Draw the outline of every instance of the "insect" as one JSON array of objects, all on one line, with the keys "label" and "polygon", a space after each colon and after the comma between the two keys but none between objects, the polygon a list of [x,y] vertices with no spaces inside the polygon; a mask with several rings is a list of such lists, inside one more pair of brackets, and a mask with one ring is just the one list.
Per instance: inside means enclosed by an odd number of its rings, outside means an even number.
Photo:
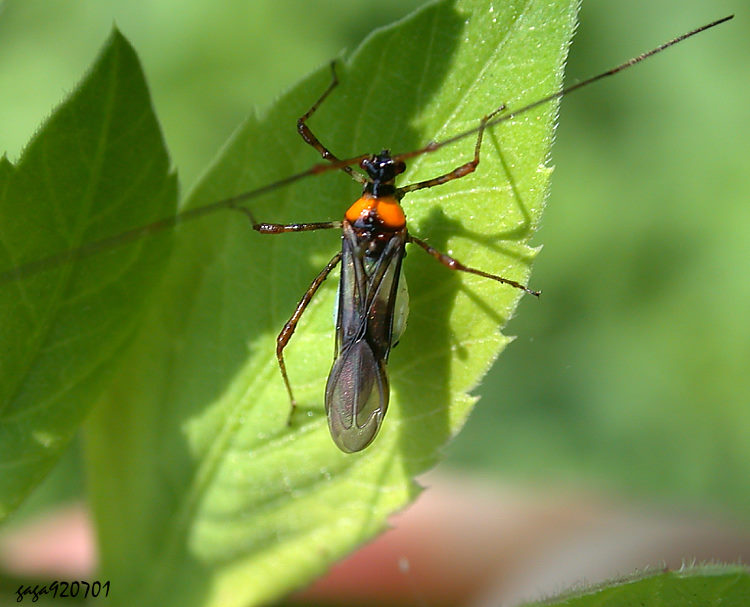
[{"label": "insect", "polygon": [[[323,282],[336,266],[341,264],[334,359],[325,390],[325,404],[330,432],[336,445],[345,452],[359,452],[372,442],[380,428],[388,406],[389,390],[386,366],[390,352],[404,328],[407,311],[407,295],[401,279],[401,267],[408,243],[415,244],[448,268],[475,274],[535,295],[540,294],[513,280],[465,265],[409,233],[400,201],[408,193],[441,185],[472,173],[479,164],[483,135],[487,129],[603,78],[617,73],[685,39],[732,18],[727,17],[687,33],[614,68],[515,110],[502,105],[481,119],[478,126],[448,138],[405,153],[393,154],[388,150],[340,160],[315,136],[307,123],[338,83],[333,66],[331,84],[297,123],[298,132],[327,162],[255,190],[184,212],[174,217],[8,271],[0,276],[0,282],[29,275],[74,258],[89,255],[222,208],[234,209],[246,215],[257,232],[265,235],[340,228],[343,247],[316,276],[277,338],[276,355],[293,413],[296,404],[283,353],[306,308]],[[285,224],[260,223],[242,202],[307,176],[340,169],[363,186],[363,194],[347,210],[342,220],[313,223]],[[475,137],[474,157],[451,171],[417,183],[396,187],[396,178],[405,171],[407,160],[429,153],[467,137]]]},{"label": "insect", "polygon": [[[483,118],[478,128],[473,158],[449,172],[427,180],[399,187],[395,186],[396,177],[405,171],[404,155],[392,155],[388,149],[362,158],[358,164],[364,175],[346,164],[340,168],[364,187],[361,197],[350,206],[342,221],[282,225],[257,222],[249,209],[239,206],[233,207],[247,214],[254,230],[264,234],[330,229],[342,229],[342,247],[315,278],[277,338],[276,355],[293,413],[296,403],[286,368],[283,353],[303,313],[320,286],[332,270],[340,263],[341,267],[336,320],[336,340],[334,360],[325,391],[325,404],[330,432],[336,445],[344,452],[359,452],[371,443],[381,426],[389,401],[389,387],[386,366],[391,348],[397,341],[405,326],[408,296],[401,280],[401,269],[406,243],[414,243],[448,268],[479,275],[522,290],[536,296],[540,294],[515,281],[467,266],[409,233],[400,200],[408,193],[444,184],[472,173],[479,165],[482,140],[487,123],[506,108],[502,106]],[[331,64],[332,82],[317,101],[297,122],[297,128],[304,141],[316,149],[324,159],[335,163],[340,161],[318,140],[306,123],[338,83],[335,66]]]}]

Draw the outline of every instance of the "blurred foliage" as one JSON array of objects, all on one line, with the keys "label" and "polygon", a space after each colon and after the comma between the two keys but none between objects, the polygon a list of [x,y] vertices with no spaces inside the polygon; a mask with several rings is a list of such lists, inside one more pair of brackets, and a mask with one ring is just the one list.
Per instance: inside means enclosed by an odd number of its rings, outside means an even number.
[{"label": "blurred foliage", "polygon": [[169,0],[90,0],[52,3],[41,0],[9,0],[1,3],[0,24],[0,129],[3,149],[14,159],[39,124],[91,62],[115,22],[138,51],[165,134],[184,188],[192,184],[226,139],[254,107],[264,107],[303,76],[336,56],[344,49],[352,50],[371,30],[405,16],[422,3],[418,0],[380,0],[375,11],[371,2],[318,2],[313,6],[302,0],[236,0],[214,3],[203,0],[176,2]]},{"label": "blurred foliage", "polygon": [[[527,297],[509,331],[518,337],[477,391],[484,397],[448,454],[452,464],[478,466],[508,476],[547,482],[599,482],[621,492],[724,505],[748,513],[750,464],[750,326],[746,319],[750,296],[747,266],[750,217],[746,135],[750,38],[745,16],[564,101],[553,160],[556,167],[548,210],[536,242],[544,245],[531,284],[545,291],[540,302]],[[189,186],[252,106],[265,104],[298,78],[355,43],[366,31],[409,12],[418,2],[381,1],[373,12],[371,2],[319,2],[314,9],[300,0],[209,3],[204,0],[188,2],[91,0],[61,3],[13,0],[4,3],[0,19],[0,127],[3,146],[14,159],[39,123],[86,66],[115,21],[138,48],[181,182]],[[584,5],[567,72],[569,82],[598,72],[693,27],[747,6],[738,0],[715,2],[661,0],[646,4],[591,3]]]},{"label": "blurred foliage", "polygon": [[746,605],[750,591],[750,576],[744,567],[708,565],[705,566],[686,567],[677,572],[646,573],[642,575],[610,582],[603,586],[594,588],[578,589],[556,598],[527,604],[524,607],[629,607],[635,605],[647,605],[651,607],[678,607],[706,605],[721,605],[729,607],[740,607]]},{"label": "blurred foliage", "polygon": [[[733,507],[745,515],[750,511],[750,331],[750,283],[748,276],[750,213],[747,171],[748,140],[740,126],[748,122],[746,98],[750,92],[746,61],[750,48],[747,21],[740,15],[732,22],[670,50],[629,71],[564,100],[553,157],[554,169],[551,198],[536,242],[544,244],[532,274],[532,286],[543,290],[541,301],[526,300],[505,332],[518,337],[477,391],[484,397],[450,451],[452,463],[477,464],[519,477],[562,483],[596,482],[624,494],[650,495],[665,499]],[[598,72],[696,26],[742,9],[741,3],[681,3],[659,2],[646,5],[584,4],[565,77],[569,83]]]}]

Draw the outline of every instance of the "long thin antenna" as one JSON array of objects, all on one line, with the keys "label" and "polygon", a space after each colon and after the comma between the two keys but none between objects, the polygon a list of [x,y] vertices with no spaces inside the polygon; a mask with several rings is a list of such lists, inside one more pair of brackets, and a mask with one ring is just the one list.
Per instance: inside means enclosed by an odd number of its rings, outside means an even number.
[{"label": "long thin antenna", "polygon": [[[488,129],[497,124],[509,120],[547,103],[567,95],[575,91],[607,77],[612,76],[645,60],[650,57],[695,35],[733,19],[735,15],[730,15],[690,31],[658,46],[602,73],[586,79],[540,99],[517,110],[509,110],[497,118],[490,121],[484,126]],[[403,160],[428,152],[433,151],[477,133],[478,127],[468,130],[460,133],[440,142],[433,142],[420,149],[396,155],[393,157]]]},{"label": "long thin antenna", "polygon": [[[140,238],[200,217],[223,208],[237,208],[239,203],[262,195],[272,190],[298,181],[306,177],[340,169],[357,164],[371,155],[364,154],[332,163],[318,163],[305,170],[256,189],[202,206],[187,210],[170,217],[72,249],[54,254],[44,258],[18,266],[0,273],[0,284],[22,279],[40,272],[57,267],[71,260],[85,258],[102,251],[118,247]],[[704,31],[733,19],[734,15],[730,15],[690,31],[606,71],[560,90],[516,110],[509,110],[483,125],[488,128],[524,114],[538,107],[633,66],[662,51]],[[432,152],[477,133],[480,127],[475,127],[438,142],[432,142],[421,148],[392,156],[395,160],[403,160]]]}]

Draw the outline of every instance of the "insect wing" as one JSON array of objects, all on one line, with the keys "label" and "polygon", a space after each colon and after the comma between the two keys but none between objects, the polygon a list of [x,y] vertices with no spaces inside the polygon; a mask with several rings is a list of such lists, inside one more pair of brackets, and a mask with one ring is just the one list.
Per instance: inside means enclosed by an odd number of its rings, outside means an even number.
[{"label": "insect wing", "polygon": [[365,254],[371,241],[358,238],[348,222],[344,226],[342,240],[342,264],[336,328],[336,355],[327,383],[325,400],[330,432],[337,446],[345,452],[355,452],[363,449],[372,442],[380,427],[389,402],[389,389],[386,366],[393,336],[394,313],[406,237],[405,231],[394,233],[377,258],[368,258]]}]

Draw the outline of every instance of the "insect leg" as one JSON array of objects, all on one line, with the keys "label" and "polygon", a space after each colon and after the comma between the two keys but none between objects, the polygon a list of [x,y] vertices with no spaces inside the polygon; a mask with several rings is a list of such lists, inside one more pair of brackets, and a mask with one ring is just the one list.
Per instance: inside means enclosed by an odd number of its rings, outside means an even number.
[{"label": "insect leg", "polygon": [[461,178],[475,171],[480,161],[480,152],[484,131],[487,123],[499,113],[506,109],[504,104],[492,112],[483,117],[480,123],[478,130],[473,159],[466,163],[445,174],[423,181],[397,188],[400,196],[413,191],[443,184],[453,180]]},{"label": "insect leg", "polygon": [[326,229],[340,229],[342,224],[341,221],[286,224],[265,223],[257,222],[250,209],[235,203],[229,203],[226,207],[238,211],[247,216],[254,230],[262,234],[277,234],[291,232],[295,232],[310,231]]},{"label": "insect leg", "polygon": [[331,221],[329,222],[306,223],[294,224],[281,224],[259,223],[253,224],[253,229],[262,234],[275,234],[291,232],[311,231],[325,229],[340,229],[342,225],[340,221]]},{"label": "insect leg", "polygon": [[[297,130],[305,142],[315,148],[321,155],[323,159],[333,162],[340,160],[326,148],[313,133],[306,123],[330,93],[338,84],[338,80],[335,68],[335,62],[331,62],[332,81],[328,87],[321,96],[303,116],[298,119],[297,124]],[[353,179],[361,184],[366,183],[367,179],[361,174],[357,172],[350,166],[342,166],[342,170],[349,174]]]},{"label": "insect leg", "polygon": [[338,252],[315,278],[297,305],[294,312],[277,337],[276,355],[281,372],[290,400],[290,411],[287,424],[291,425],[292,417],[296,408],[296,404],[287,372],[283,355],[283,351],[293,334],[302,315],[318,289],[328,275],[340,261],[342,257],[342,253]]},{"label": "insect leg", "polygon": [[418,245],[434,258],[449,269],[471,273],[477,275],[494,280],[501,283],[509,285],[538,297],[542,291],[535,291],[513,280],[489,273],[463,265],[462,263],[448,255],[439,251],[431,246],[427,243],[409,234],[409,241]]}]

